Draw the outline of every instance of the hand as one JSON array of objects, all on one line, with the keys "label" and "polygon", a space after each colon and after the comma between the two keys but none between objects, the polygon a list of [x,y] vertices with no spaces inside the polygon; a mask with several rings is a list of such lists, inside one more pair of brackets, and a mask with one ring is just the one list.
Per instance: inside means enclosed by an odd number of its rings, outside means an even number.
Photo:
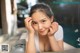
[{"label": "hand", "polygon": [[29,33],[35,33],[35,31],[32,26],[31,23],[32,25],[32,18],[31,17],[27,17],[24,21],[25,21],[25,27],[28,29]]},{"label": "hand", "polygon": [[53,22],[50,27],[49,29],[48,36],[50,36],[54,35],[55,31],[56,33],[58,29],[58,23],[57,22]]}]

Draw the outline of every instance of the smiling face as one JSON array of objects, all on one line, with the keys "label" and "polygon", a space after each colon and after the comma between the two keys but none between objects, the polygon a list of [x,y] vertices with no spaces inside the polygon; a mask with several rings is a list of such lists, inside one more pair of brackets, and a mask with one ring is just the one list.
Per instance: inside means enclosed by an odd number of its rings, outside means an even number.
[{"label": "smiling face", "polygon": [[38,12],[33,13],[31,17],[32,17],[32,26],[36,32],[37,31],[40,35],[43,35],[41,36],[47,35],[47,34],[49,30],[50,25],[51,26],[52,19],[47,16],[46,15],[45,13],[37,11]]}]

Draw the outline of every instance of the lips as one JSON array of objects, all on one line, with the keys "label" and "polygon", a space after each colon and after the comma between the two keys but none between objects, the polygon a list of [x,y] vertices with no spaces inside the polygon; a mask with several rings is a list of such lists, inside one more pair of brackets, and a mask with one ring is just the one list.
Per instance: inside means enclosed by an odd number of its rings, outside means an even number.
[{"label": "lips", "polygon": [[44,30],[42,31],[38,31],[40,32],[44,32]]},{"label": "lips", "polygon": [[45,32],[43,31],[38,31],[41,32]]}]

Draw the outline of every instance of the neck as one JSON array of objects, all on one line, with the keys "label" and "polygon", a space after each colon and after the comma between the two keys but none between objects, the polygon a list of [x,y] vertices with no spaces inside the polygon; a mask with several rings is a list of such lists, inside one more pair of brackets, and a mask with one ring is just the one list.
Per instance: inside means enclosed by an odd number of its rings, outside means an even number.
[{"label": "neck", "polygon": [[48,38],[47,35],[40,35],[39,33],[39,37],[40,41],[44,41],[49,39]]},{"label": "neck", "polygon": [[40,38],[44,38],[48,36],[46,35],[44,35],[38,34]]}]

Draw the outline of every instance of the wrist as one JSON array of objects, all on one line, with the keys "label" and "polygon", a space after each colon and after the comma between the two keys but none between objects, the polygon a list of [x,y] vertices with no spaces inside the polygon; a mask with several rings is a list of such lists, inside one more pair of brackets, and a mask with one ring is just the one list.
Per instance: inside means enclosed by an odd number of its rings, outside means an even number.
[{"label": "wrist", "polygon": [[34,35],[36,33],[33,32],[28,33]]},{"label": "wrist", "polygon": [[29,33],[29,37],[34,37],[35,33]]},{"label": "wrist", "polygon": [[35,34],[35,32],[33,31],[29,31],[30,34]]},{"label": "wrist", "polygon": [[55,37],[54,36],[50,36],[49,38],[48,36],[49,41],[54,40],[55,40]]},{"label": "wrist", "polygon": [[49,34],[48,37],[50,37],[55,36],[53,34]]},{"label": "wrist", "polygon": [[54,35],[48,35],[48,38],[53,38]]}]

